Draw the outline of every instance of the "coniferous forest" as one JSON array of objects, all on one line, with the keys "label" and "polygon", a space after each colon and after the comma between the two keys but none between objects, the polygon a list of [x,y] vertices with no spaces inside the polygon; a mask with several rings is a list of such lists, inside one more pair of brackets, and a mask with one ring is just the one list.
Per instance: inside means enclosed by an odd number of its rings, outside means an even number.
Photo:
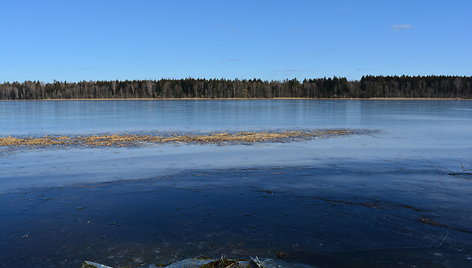
[{"label": "coniferous forest", "polygon": [[258,79],[241,80],[213,79],[195,79],[191,78],[179,79],[108,81],[60,82],[44,83],[38,81],[12,82],[6,82],[0,85],[0,99],[6,100],[25,99],[82,99],[105,98],[455,98],[472,99],[472,76],[364,76],[358,81],[349,81],[345,78],[334,77],[328,78],[307,79],[300,81],[295,79],[280,81],[265,81]]}]

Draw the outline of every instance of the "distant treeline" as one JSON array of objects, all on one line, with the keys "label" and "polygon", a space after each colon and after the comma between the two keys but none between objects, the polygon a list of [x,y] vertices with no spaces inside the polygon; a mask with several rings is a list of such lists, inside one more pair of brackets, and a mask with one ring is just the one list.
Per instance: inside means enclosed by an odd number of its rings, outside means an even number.
[{"label": "distant treeline", "polygon": [[365,76],[359,81],[349,81],[345,78],[326,78],[298,80],[270,81],[265,81],[258,79],[243,80],[211,79],[176,79],[117,81],[96,81],[43,83],[38,81],[17,82],[0,84],[0,99],[82,99],[105,98],[295,98],[369,98],[373,97],[384,98],[472,98],[472,77],[448,76]]}]

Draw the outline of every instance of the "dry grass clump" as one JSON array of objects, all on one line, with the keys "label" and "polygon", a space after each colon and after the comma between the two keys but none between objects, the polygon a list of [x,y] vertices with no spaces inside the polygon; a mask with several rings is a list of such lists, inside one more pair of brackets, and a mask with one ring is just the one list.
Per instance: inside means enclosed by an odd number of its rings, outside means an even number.
[{"label": "dry grass clump", "polygon": [[101,135],[86,136],[82,137],[58,136],[28,137],[24,138],[20,137],[0,137],[0,146],[42,146],[65,145],[76,145],[96,147],[111,146],[134,146],[143,143],[187,143],[210,144],[241,143],[247,144],[261,142],[279,142],[302,139],[310,139],[320,137],[338,136],[356,134],[351,130],[341,130],[336,130],[298,131],[260,132],[217,133],[201,135],[182,135],[162,136],[146,134],[123,134]]},{"label": "dry grass clump", "polygon": [[48,137],[48,136],[36,138],[19,138],[10,136],[8,137],[0,138],[0,146],[23,146],[21,145],[30,146],[52,145],[60,145],[65,144],[67,143],[66,139],[63,138],[65,137]]}]

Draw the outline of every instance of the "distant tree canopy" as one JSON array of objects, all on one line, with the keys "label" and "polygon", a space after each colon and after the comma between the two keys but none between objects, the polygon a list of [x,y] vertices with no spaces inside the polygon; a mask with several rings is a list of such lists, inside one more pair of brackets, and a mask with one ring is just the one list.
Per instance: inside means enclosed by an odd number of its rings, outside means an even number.
[{"label": "distant tree canopy", "polygon": [[212,79],[176,79],[117,81],[96,81],[43,83],[38,81],[26,81],[22,83],[17,82],[0,84],[0,99],[82,99],[105,98],[290,98],[294,97],[305,98],[368,98],[372,97],[401,98],[472,98],[472,77],[448,76],[363,76],[360,81],[349,81],[345,78],[324,78],[299,80],[269,81],[263,81],[259,79],[242,80]]}]

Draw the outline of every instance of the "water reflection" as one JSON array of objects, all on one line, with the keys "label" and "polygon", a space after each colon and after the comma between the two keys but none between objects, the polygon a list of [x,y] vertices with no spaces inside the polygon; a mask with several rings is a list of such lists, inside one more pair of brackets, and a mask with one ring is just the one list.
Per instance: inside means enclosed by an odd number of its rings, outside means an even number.
[{"label": "water reflection", "polygon": [[0,102],[0,135],[60,134],[155,130],[207,130],[244,129],[311,128],[353,127],[358,128],[384,126],[388,127],[423,124],[430,124],[433,120],[447,125],[447,120],[469,120],[471,116],[470,102],[464,101],[372,101],[350,100],[226,100],[222,101],[208,100],[195,100],[169,101],[34,101]]}]

